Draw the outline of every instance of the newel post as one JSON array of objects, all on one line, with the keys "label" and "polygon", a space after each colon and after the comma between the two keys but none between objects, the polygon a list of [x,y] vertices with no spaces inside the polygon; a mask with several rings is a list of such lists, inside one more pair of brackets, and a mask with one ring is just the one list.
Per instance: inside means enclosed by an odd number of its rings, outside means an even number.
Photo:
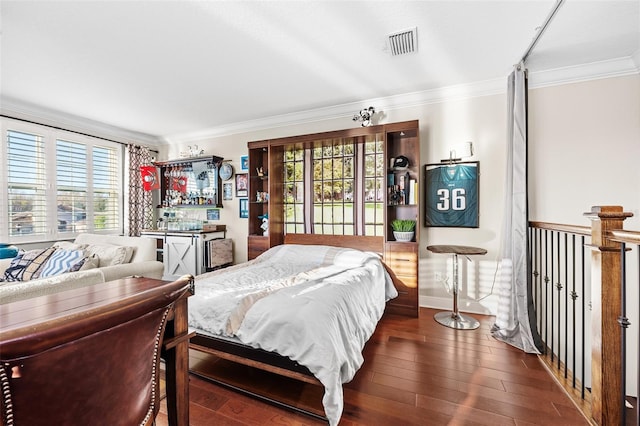
[{"label": "newel post", "polygon": [[597,425],[619,425],[622,417],[620,410],[624,396],[621,390],[621,353],[622,347],[620,326],[617,320],[621,312],[621,272],[620,243],[610,241],[607,235],[608,231],[622,229],[624,220],[633,214],[623,212],[622,206],[594,206],[586,215],[591,221],[591,276],[592,322],[591,344],[592,352],[592,398],[591,402],[592,418]]}]

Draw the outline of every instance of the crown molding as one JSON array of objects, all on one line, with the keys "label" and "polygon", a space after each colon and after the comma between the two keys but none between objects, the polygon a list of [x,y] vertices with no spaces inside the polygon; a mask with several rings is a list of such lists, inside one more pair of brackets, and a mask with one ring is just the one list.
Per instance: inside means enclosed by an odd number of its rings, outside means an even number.
[{"label": "crown molding", "polygon": [[640,74],[640,49],[631,56],[596,62],[529,73],[529,88],[539,88],[587,81],[592,80],[625,76],[629,75]]},{"label": "crown molding", "polygon": [[437,103],[445,101],[492,95],[506,92],[506,79],[493,79],[484,81],[445,87],[423,91],[365,100],[321,108],[274,116],[249,121],[239,122],[207,129],[200,131],[167,136],[163,139],[169,144],[185,143],[235,134],[271,129],[347,117],[351,119],[354,113],[366,106],[373,105],[379,112],[388,111]]},{"label": "crown molding", "polygon": [[50,109],[14,99],[13,98],[1,96],[0,99],[0,111],[2,115],[20,120],[25,120],[34,122],[39,124],[63,128],[66,130],[73,131],[111,140],[126,144],[134,142],[154,146],[162,145],[162,141],[159,138],[152,135],[121,128],[97,121]]}]

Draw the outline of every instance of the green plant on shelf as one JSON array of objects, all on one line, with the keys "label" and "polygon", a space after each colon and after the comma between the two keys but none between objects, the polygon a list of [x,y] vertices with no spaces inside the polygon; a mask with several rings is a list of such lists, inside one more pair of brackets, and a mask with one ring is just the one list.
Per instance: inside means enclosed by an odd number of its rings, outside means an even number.
[{"label": "green plant on shelf", "polygon": [[400,232],[411,232],[415,231],[416,221],[409,219],[394,219],[391,224],[393,231]]}]

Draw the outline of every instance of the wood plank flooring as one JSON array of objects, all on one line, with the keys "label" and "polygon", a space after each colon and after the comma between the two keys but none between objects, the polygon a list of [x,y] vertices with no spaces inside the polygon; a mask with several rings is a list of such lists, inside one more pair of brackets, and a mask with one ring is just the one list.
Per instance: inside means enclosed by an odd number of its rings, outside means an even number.
[{"label": "wood plank flooring", "polygon": [[[524,353],[492,338],[489,331],[494,317],[474,315],[482,324],[478,330],[454,330],[436,323],[433,317],[435,310],[421,308],[419,319],[385,315],[363,351],[365,362],[352,381],[344,385],[344,410],[340,426],[369,425],[549,425],[585,425],[589,424],[548,373],[537,356]],[[190,381],[190,426],[218,425],[323,425],[325,421],[246,396],[192,374]],[[309,410],[322,413],[321,399],[323,391],[320,387],[238,367],[212,356],[192,351],[189,367],[205,375],[222,370],[229,380],[244,381],[246,386],[290,401]],[[155,425],[162,426],[167,424],[166,409],[164,403]]]}]

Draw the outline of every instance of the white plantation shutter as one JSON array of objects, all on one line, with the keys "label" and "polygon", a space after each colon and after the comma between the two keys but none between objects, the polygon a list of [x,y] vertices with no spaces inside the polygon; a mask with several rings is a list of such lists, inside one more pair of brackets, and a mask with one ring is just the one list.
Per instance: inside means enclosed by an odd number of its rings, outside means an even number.
[{"label": "white plantation shutter", "polygon": [[45,236],[47,232],[46,205],[46,187],[44,149],[44,140],[41,135],[9,130],[6,135],[7,151],[7,157],[5,167],[7,167],[7,188],[9,237],[14,237],[26,235],[35,236]]},{"label": "white plantation shutter", "polygon": [[88,184],[87,170],[88,166],[87,149],[86,145],[64,140],[56,140],[56,161],[57,207],[58,229],[59,233],[70,232],[87,232],[87,222],[86,218],[88,194],[87,192]]},{"label": "white plantation shutter", "polygon": [[7,173],[0,173],[0,184],[6,182],[6,202],[0,197],[0,208],[6,212],[0,219],[0,239],[15,243],[35,241],[48,241],[64,238],[69,239],[82,232],[92,232],[118,235],[123,230],[122,195],[123,191],[122,146],[117,143],[36,125],[10,121],[7,125],[3,120],[2,128],[6,139],[0,150],[2,166]]},{"label": "white plantation shutter", "polygon": [[120,212],[121,210],[120,206],[121,170],[119,158],[119,151],[113,147],[101,146],[94,146],[92,151],[93,179],[93,228],[100,231],[117,230],[121,228]]}]

